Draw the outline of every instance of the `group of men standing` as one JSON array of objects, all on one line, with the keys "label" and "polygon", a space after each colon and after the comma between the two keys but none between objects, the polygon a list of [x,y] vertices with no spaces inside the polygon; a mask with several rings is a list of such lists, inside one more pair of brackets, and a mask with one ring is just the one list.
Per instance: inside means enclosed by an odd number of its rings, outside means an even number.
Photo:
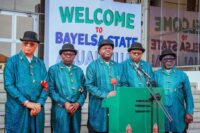
[{"label": "group of men standing", "polygon": [[[52,99],[51,118],[52,133],[80,133],[81,117],[81,108],[85,101],[88,91],[89,95],[88,116],[88,133],[108,133],[108,127],[107,120],[108,114],[107,109],[101,107],[103,99],[110,97],[115,96],[117,88],[121,86],[134,87],[146,87],[147,79],[150,85],[160,87],[164,89],[164,104],[166,109],[172,117],[173,121],[169,122],[166,118],[165,123],[165,131],[167,132],[186,133],[187,125],[193,121],[193,99],[191,91],[190,83],[187,76],[183,71],[179,70],[175,67],[176,58],[176,54],[169,49],[163,50],[159,58],[161,62],[162,67],[154,73],[151,66],[148,62],[141,60],[142,56],[145,51],[141,44],[137,42],[132,44],[128,51],[130,58],[120,64],[112,60],[111,59],[114,48],[114,43],[110,40],[104,40],[99,43],[98,48],[99,58],[90,63],[86,70],[86,74],[85,77],[81,68],[73,64],[77,51],[72,44],[64,44],[59,52],[62,61],[52,66],[51,66],[47,72],[43,61],[33,55],[38,46],[39,42],[36,32],[27,31],[21,39],[22,43],[22,48],[20,53],[9,58],[4,69],[4,86],[7,93],[5,128],[6,133],[40,133],[44,132],[44,105],[48,95]],[[138,69],[142,69],[144,72],[138,71]],[[115,81],[115,85],[112,85],[112,81]]]}]

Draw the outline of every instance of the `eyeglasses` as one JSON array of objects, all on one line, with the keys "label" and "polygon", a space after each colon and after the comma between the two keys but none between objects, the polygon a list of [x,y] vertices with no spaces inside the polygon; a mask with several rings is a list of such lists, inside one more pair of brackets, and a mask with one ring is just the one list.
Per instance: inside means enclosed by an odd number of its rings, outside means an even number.
[{"label": "eyeglasses", "polygon": [[32,47],[36,45],[38,43],[34,42],[28,42],[24,41],[23,44],[23,45],[27,47],[27,46],[31,46]]},{"label": "eyeglasses", "polygon": [[163,58],[162,61],[165,62],[170,62],[175,61],[175,58]]},{"label": "eyeglasses", "polygon": [[67,56],[74,56],[76,54],[73,52],[62,52],[62,55]]},{"label": "eyeglasses", "polygon": [[135,51],[131,51],[131,54],[136,55],[142,55],[144,53],[141,51],[136,51],[138,52]]}]

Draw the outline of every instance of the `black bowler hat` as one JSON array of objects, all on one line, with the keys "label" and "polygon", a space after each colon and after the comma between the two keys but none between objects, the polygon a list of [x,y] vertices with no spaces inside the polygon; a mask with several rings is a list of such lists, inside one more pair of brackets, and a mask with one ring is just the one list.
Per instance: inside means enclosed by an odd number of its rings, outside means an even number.
[{"label": "black bowler hat", "polygon": [[73,47],[75,46],[69,43],[66,44],[65,43],[62,47],[62,49],[60,49],[59,54],[61,55],[63,51],[71,51],[75,53],[76,56],[77,52],[77,50]]},{"label": "black bowler hat", "polygon": [[141,50],[143,53],[145,50],[142,46],[142,44],[138,42],[133,42],[135,43],[132,43],[130,48],[128,48],[128,52],[130,52],[132,50]]},{"label": "black bowler hat", "polygon": [[20,38],[21,41],[30,41],[40,43],[40,41],[39,41],[37,33],[32,31],[27,31],[23,33],[25,34],[24,35],[23,38]]},{"label": "black bowler hat", "polygon": [[160,62],[162,59],[162,58],[168,55],[170,55],[174,56],[175,59],[177,57],[175,53],[173,53],[171,49],[164,49],[161,53],[160,57],[159,58]]},{"label": "black bowler hat", "polygon": [[104,40],[103,40],[99,43],[98,48],[98,53],[100,49],[100,48],[105,45],[109,45],[113,47],[111,48],[114,48],[114,44],[113,41],[106,39]]}]

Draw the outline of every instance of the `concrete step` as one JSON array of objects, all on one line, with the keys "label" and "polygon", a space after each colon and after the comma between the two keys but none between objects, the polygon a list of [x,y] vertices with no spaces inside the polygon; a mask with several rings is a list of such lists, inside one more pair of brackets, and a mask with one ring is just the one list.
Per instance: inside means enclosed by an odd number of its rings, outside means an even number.
[{"label": "concrete step", "polygon": [[5,110],[5,104],[3,103],[4,104],[0,103],[0,112],[2,113],[3,112],[4,114]]},{"label": "concrete step", "polygon": [[194,111],[195,112],[200,112],[200,108],[199,108],[195,106]]},{"label": "concrete step", "polygon": [[44,133],[51,133],[51,127],[50,126],[46,126],[44,130]]},{"label": "concrete step", "polygon": [[200,108],[200,103],[198,102],[196,103],[194,103],[194,108],[199,110]]},{"label": "concrete step", "polygon": [[0,83],[3,82],[3,72],[4,71],[0,70]]},{"label": "concrete step", "polygon": [[[200,124],[200,117],[194,117],[193,120],[194,123],[199,123]],[[200,125],[199,126],[200,126]],[[199,127],[200,128],[200,127]]]},{"label": "concrete step", "polygon": [[0,103],[4,103],[3,104],[6,102],[7,94],[5,92],[1,92],[3,93],[0,93]]},{"label": "concrete step", "polygon": [[45,109],[46,111],[50,111],[51,109],[51,103],[48,103],[48,101],[45,105]]},{"label": "concrete step", "polygon": [[190,82],[191,88],[193,90],[197,90],[198,88],[198,83],[196,82]]},{"label": "concrete step", "polygon": [[80,118],[82,118],[81,123],[82,125],[86,125],[87,123],[88,118],[88,114],[86,113],[82,113],[82,117]]},{"label": "concrete step", "polygon": [[0,83],[0,93],[4,92],[5,93],[4,85],[1,81]]},{"label": "concrete step", "polygon": [[200,112],[199,111],[195,111],[193,117],[196,118],[200,118]]},{"label": "concrete step", "polygon": [[87,113],[88,111],[88,103],[84,103],[84,104],[82,108],[82,112]]},{"label": "concrete step", "polygon": [[88,131],[87,126],[81,126],[81,133],[88,133]]},{"label": "concrete step", "polygon": [[192,94],[193,98],[193,99],[198,100],[200,100],[200,94],[196,95],[197,94]]},{"label": "concrete step", "polygon": [[195,97],[193,97],[193,99],[195,104],[200,104],[200,96],[199,95]]},{"label": "concrete step", "polygon": [[200,95],[200,90],[193,90],[192,92],[193,96],[196,95]]},{"label": "concrete step", "polygon": [[189,125],[189,130],[200,130],[200,122],[195,122],[195,121]]},{"label": "concrete step", "polygon": [[200,133],[200,130],[198,129],[196,130],[188,130],[188,132],[186,133]]},{"label": "concrete step", "polygon": [[5,119],[4,115],[0,115],[0,125],[4,125],[4,121]]}]

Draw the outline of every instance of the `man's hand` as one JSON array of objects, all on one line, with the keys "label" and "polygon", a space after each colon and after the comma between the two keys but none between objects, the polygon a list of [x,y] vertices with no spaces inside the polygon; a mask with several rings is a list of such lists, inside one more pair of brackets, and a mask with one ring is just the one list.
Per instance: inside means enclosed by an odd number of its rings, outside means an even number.
[{"label": "man's hand", "polygon": [[30,109],[31,109],[30,115],[33,116],[37,115],[41,110],[41,105],[37,103],[29,102],[29,101],[25,103],[24,106]]},{"label": "man's hand", "polygon": [[31,117],[32,116],[36,116],[37,114],[36,110],[32,109],[30,112]]},{"label": "man's hand", "polygon": [[80,106],[80,104],[76,102],[77,103],[72,103],[72,108],[71,106],[70,110],[72,116],[77,110]]},{"label": "man's hand", "polygon": [[69,102],[65,102],[64,106],[68,113],[69,112],[70,114],[70,109],[72,108],[72,104]]},{"label": "man's hand", "polygon": [[116,91],[112,91],[108,93],[107,98],[110,97],[115,96],[116,95]]},{"label": "man's hand", "polygon": [[193,115],[191,114],[186,114],[185,117],[185,122],[188,123],[188,124],[193,122]]},{"label": "man's hand", "polygon": [[77,110],[80,106],[80,104],[76,102],[77,103],[72,103],[66,102],[65,105],[65,109],[66,109],[69,114],[70,112],[70,115],[73,115]]}]

